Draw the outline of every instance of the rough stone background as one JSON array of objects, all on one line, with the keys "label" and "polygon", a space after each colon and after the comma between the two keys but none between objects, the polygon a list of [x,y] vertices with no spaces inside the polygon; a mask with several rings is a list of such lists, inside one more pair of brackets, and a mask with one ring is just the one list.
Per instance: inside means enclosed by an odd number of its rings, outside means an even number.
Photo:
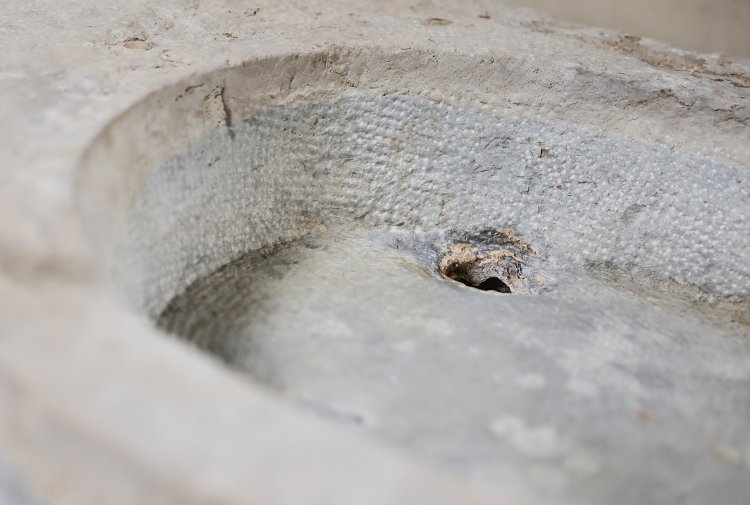
[{"label": "rough stone background", "polygon": [[[232,125],[260,108],[353,93],[417,95],[455,105],[489,108],[507,114],[578,123],[616,135],[746,170],[750,159],[748,60],[676,50],[638,37],[567,25],[532,13],[505,10],[490,2],[210,2],[66,2],[9,0],[0,9],[0,149],[3,156],[0,179],[0,450],[9,472],[4,471],[0,496],[42,503],[474,503],[524,502],[505,489],[467,484],[299,411],[192,349],[162,335],[115,294],[109,277],[111,250],[130,199],[150,170],[215,126]],[[746,260],[746,236],[718,243]]]},{"label": "rough stone background", "polygon": [[659,0],[655,2],[648,0],[635,0],[627,2],[612,0],[570,0],[562,3],[552,0],[509,0],[506,4],[542,9],[552,15],[568,21],[626,31],[669,42],[677,46],[703,52],[721,52],[747,57],[750,53],[750,39],[746,27],[750,22],[750,4],[742,0]]}]

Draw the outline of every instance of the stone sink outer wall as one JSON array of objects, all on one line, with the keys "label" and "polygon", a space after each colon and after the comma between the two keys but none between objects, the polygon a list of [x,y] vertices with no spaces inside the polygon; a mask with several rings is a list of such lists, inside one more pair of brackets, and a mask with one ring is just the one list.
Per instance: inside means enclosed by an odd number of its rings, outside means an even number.
[{"label": "stone sink outer wall", "polygon": [[[371,87],[392,94],[424,89],[430,99],[460,104],[483,104],[505,113],[582,123],[620,136],[660,144],[746,166],[750,164],[748,60],[678,51],[647,40],[562,24],[531,12],[505,10],[489,2],[435,2],[411,6],[393,2],[205,2],[67,2],[6,0],[0,13],[0,117],[1,145],[0,226],[0,454],[18,481],[38,503],[281,503],[525,503],[499,489],[470,488],[408,459],[294,410],[181,343],[163,337],[117,299],[108,280],[109,253],[119,216],[147,170],[228,117],[211,101],[191,115],[196,103],[174,107],[175,93],[208,71],[222,85],[220,69],[341,48],[375,54],[367,61],[372,80],[352,80],[329,71],[329,79],[290,79],[271,64],[264,73],[245,76],[263,91],[235,101],[247,108],[228,109],[232,118],[242,118],[258,107],[289,103],[304,93],[330,94]],[[102,179],[102,194],[112,197],[96,219],[91,217],[98,204],[81,196],[81,174],[107,159],[100,171],[130,174],[109,193],[112,180]],[[413,81],[405,81],[398,68],[432,68]],[[503,72],[488,77],[486,60],[504,63]],[[442,65],[429,66],[436,54],[448,56]],[[84,186],[84,195],[97,195],[96,188]],[[407,50],[410,58],[386,58]],[[138,113],[117,118],[132,106]]]}]

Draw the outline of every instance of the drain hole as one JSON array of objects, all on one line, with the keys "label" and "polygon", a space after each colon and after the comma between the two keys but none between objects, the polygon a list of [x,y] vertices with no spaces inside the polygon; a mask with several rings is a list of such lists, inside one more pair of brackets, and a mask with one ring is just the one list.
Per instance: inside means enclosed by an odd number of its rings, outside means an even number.
[{"label": "drain hole", "polygon": [[510,287],[500,279],[496,277],[491,277],[477,284],[460,277],[453,277],[452,279],[470,287],[485,291],[493,291],[501,293],[511,293]]},{"label": "drain hole", "polygon": [[500,293],[531,293],[529,283],[523,272],[526,262],[522,257],[525,251],[515,245],[515,243],[506,243],[491,247],[480,247],[475,244],[469,243],[453,243],[445,247],[437,246],[443,256],[439,262],[438,270],[444,277],[482,291],[492,291]]},{"label": "drain hole", "polygon": [[497,277],[490,277],[475,287],[480,290],[489,291],[495,291],[501,293],[511,293],[510,287]]}]

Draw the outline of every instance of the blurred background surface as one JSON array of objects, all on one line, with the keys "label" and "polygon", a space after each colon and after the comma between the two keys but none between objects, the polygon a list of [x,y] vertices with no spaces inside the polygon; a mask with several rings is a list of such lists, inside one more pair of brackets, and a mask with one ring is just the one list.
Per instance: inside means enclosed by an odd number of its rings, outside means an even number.
[{"label": "blurred background surface", "polygon": [[539,9],[567,21],[622,30],[633,34],[665,41],[679,47],[706,52],[721,52],[729,55],[750,57],[750,0],[503,0],[506,4]]}]

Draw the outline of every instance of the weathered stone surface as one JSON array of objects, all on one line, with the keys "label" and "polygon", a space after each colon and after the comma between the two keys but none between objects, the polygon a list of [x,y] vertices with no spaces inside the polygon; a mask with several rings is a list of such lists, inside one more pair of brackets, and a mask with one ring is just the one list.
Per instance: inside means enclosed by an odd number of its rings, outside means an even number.
[{"label": "weathered stone surface", "polygon": [[[632,501],[742,503],[750,460],[747,299],[750,294],[749,182],[750,148],[749,61],[680,51],[637,37],[566,25],[534,14],[501,9],[492,2],[436,2],[407,7],[397,2],[134,2],[9,1],[2,15],[0,73],[0,143],[3,155],[0,190],[0,454],[14,474],[12,486],[39,503],[553,503],[570,499],[613,504],[611,482],[646,490],[626,497]],[[154,327],[149,317],[185,337],[195,337],[195,322],[233,328],[213,350],[244,344],[243,330],[282,340],[255,340],[267,359],[284,362],[263,377],[264,360],[232,349],[235,364],[273,386],[325,377],[311,400],[316,405],[345,380],[346,370],[362,370],[370,353],[412,351],[400,332],[412,333],[434,349],[429,363],[451,365],[450,347],[434,341],[449,314],[462,319],[461,304],[482,306],[473,335],[477,349],[512,368],[525,356],[545,357],[537,365],[556,367],[548,378],[536,373],[501,374],[507,406],[554,380],[575,395],[598,395],[624,404],[590,403],[579,411],[608,421],[627,411],[613,432],[597,431],[598,443],[578,444],[591,424],[573,414],[560,417],[572,439],[557,439],[561,427],[535,419],[548,411],[486,412],[481,433],[503,440],[523,457],[505,459],[474,481],[314,416]],[[318,308],[269,310],[255,301],[241,265],[246,253],[310,237],[336,226],[355,228],[350,246],[344,233],[337,259],[368,244],[383,253],[347,267],[374,291],[372,266],[414,283],[375,297],[371,309],[394,303],[437,316],[401,324],[375,317],[346,355],[335,344],[317,357],[286,354],[318,315],[321,333],[330,338],[364,306],[353,291],[322,283],[318,296],[338,296],[344,315]],[[516,296],[499,306],[494,294],[453,291],[430,274],[432,239],[464,239],[478,230],[510,226],[539,252],[538,271],[550,284],[550,296]],[[386,438],[440,463],[454,448],[415,441],[414,425],[401,431],[387,424]],[[506,352],[480,323],[500,314],[510,330]],[[632,438],[633,453],[601,449],[612,433]],[[230,282],[239,310],[221,302],[215,280]],[[555,486],[572,475],[590,478],[576,495]],[[398,227],[407,249],[391,256],[390,226]],[[546,353],[553,337],[570,338],[570,353]],[[379,391],[368,400],[388,416],[389,391]],[[641,460],[653,471],[651,480],[627,472]],[[676,459],[643,448],[662,441]],[[335,374],[319,375],[315,363],[334,363]],[[537,395],[539,405],[554,405],[552,389]],[[315,262],[309,271],[329,275],[336,268]],[[168,320],[181,306],[197,318]],[[226,318],[212,319],[200,311],[215,306]],[[451,398],[472,385],[462,375]],[[353,374],[351,385],[370,387],[366,377]],[[525,456],[556,461],[531,466]],[[254,311],[269,318],[233,319]],[[223,280],[221,266],[239,263]],[[406,274],[403,263],[428,274]],[[368,335],[388,337],[372,346]],[[283,300],[305,301],[304,292]]]}]

